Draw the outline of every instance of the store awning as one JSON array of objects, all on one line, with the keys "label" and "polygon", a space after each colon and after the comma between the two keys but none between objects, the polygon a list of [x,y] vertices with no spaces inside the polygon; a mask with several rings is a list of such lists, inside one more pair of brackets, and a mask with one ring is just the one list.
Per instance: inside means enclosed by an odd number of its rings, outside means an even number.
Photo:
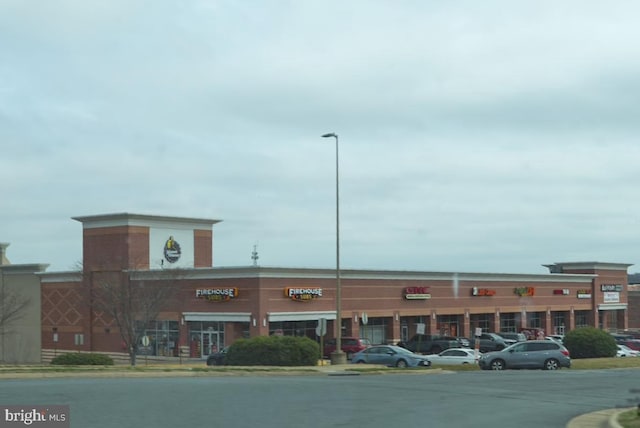
[{"label": "store awning", "polygon": [[598,306],[598,310],[626,310],[629,304],[625,303],[615,303],[613,304],[599,304]]}]

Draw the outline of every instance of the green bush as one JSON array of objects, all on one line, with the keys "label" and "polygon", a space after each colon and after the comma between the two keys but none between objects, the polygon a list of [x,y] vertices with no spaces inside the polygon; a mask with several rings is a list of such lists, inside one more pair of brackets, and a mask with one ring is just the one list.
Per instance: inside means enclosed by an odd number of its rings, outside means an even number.
[{"label": "green bush", "polygon": [[226,358],[226,365],[245,366],[253,366],[257,365],[272,366],[316,366],[319,354],[319,345],[311,339],[304,337],[282,336],[261,336],[249,339],[241,339],[233,343],[229,348]]},{"label": "green bush", "polygon": [[52,365],[113,365],[114,363],[112,358],[107,355],[90,353],[65,353],[53,358],[51,362]]},{"label": "green bush", "polygon": [[615,339],[608,332],[592,327],[583,327],[571,331],[565,335],[563,342],[564,346],[569,350],[571,357],[575,359],[588,358],[593,358],[612,357],[616,355],[617,349]]}]

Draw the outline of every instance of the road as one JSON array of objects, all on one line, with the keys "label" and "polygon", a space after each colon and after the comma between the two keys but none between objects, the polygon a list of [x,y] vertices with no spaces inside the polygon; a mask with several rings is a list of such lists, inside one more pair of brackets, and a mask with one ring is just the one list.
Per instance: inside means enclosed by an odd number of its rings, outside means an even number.
[{"label": "road", "polygon": [[316,375],[224,376],[218,377],[160,378],[74,379],[6,380],[0,382],[0,404],[38,405],[69,404],[72,428],[146,427],[170,428],[183,427],[221,427],[298,428],[355,427],[383,428],[408,426],[439,427],[498,427],[513,428],[564,427],[571,418],[580,414],[608,408],[630,406],[631,390],[640,386],[640,370],[562,370],[555,372],[534,371],[476,372],[460,372],[448,374],[419,374],[340,376]]}]

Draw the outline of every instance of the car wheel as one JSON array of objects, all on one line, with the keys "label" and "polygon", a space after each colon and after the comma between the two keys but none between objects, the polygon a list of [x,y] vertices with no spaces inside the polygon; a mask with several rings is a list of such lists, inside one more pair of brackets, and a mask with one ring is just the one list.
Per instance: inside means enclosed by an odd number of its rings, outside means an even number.
[{"label": "car wheel", "polygon": [[491,362],[490,366],[492,370],[503,370],[505,369],[505,365],[504,361],[500,359],[496,359]]},{"label": "car wheel", "polygon": [[364,364],[365,363],[364,360],[359,360],[355,363],[360,364]]},{"label": "car wheel", "polygon": [[544,369],[547,370],[558,370],[559,368],[559,362],[555,359],[548,359],[550,360],[546,360],[544,364]]},{"label": "car wheel", "polygon": [[207,361],[207,365],[211,366],[215,366],[219,364],[218,363],[217,360],[213,359]]},{"label": "car wheel", "polygon": [[438,354],[443,351],[442,350],[440,346],[433,346],[431,349],[431,353],[434,354]]},{"label": "car wheel", "polygon": [[407,366],[407,362],[405,360],[401,359],[397,361],[396,366],[397,367],[402,368],[406,368]]}]

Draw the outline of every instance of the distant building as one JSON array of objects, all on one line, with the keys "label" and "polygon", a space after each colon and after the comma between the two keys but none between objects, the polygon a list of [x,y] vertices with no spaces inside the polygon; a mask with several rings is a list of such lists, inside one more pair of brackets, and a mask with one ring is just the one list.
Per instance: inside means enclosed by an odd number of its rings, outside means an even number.
[{"label": "distant building", "polygon": [[[39,273],[44,272],[48,266],[47,264],[11,264],[5,254],[9,243],[0,243],[0,363],[37,363],[41,361],[41,301]],[[22,306],[15,317],[5,321],[7,312],[17,309],[16,304]]]},{"label": "distant building", "polygon": [[629,305],[628,322],[628,328],[631,330],[635,330],[640,331],[640,274],[636,273],[628,275],[628,301]]}]

